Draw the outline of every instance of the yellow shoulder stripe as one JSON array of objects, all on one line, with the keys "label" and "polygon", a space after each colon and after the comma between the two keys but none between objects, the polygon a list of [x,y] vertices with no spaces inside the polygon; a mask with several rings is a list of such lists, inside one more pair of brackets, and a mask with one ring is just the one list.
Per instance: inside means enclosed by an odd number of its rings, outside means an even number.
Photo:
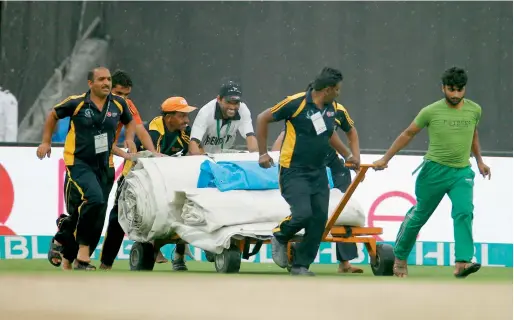
[{"label": "yellow shoulder stripe", "polygon": [[55,108],[59,107],[71,100],[79,99],[80,98],[84,98],[86,94],[85,93],[80,95],[75,95],[69,96],[65,99],[56,105],[55,105],[54,109]]},{"label": "yellow shoulder stripe", "polygon": [[302,92],[289,96],[284,99],[271,108],[271,112],[274,113],[281,109],[285,105],[293,100],[297,99],[306,95],[306,92]]},{"label": "yellow shoulder stripe", "polygon": [[77,115],[80,110],[83,106],[84,105],[84,101],[82,101],[77,107],[74,111],[73,116]]},{"label": "yellow shoulder stripe", "polygon": [[346,119],[351,126],[354,126],[354,122],[351,118],[346,108],[342,105],[338,103],[337,104],[336,111],[342,111],[344,114]]},{"label": "yellow shoulder stripe", "polygon": [[121,114],[123,113],[123,109],[122,105],[118,102],[119,101],[113,100],[115,104],[118,108]]},{"label": "yellow shoulder stripe", "polygon": [[164,135],[165,131],[164,126],[162,119],[162,116],[157,116],[159,117],[155,117],[150,123],[149,126],[149,130],[152,131],[157,131],[161,136]]}]

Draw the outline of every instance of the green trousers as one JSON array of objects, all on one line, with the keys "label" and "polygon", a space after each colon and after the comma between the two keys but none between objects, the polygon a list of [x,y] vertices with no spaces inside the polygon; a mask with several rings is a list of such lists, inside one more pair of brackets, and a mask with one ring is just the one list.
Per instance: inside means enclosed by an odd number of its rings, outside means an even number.
[{"label": "green trousers", "polygon": [[474,208],[473,201],[473,191],[475,174],[471,167],[459,168],[454,168],[446,166],[427,160],[420,171],[415,184],[415,191],[417,204],[409,210],[398,232],[394,250],[396,258],[402,260],[406,260],[415,244],[418,233],[434,212],[445,195],[450,198],[452,205],[451,215],[453,220],[455,247],[455,262],[471,262],[474,252],[472,229],[473,212]]}]

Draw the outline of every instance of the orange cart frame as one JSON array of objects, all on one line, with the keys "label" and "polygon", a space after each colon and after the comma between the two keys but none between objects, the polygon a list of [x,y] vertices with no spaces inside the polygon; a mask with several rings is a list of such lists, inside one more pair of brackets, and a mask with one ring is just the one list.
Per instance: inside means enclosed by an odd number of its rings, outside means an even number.
[{"label": "orange cart frame", "polygon": [[[392,246],[387,244],[377,244],[376,240],[374,236],[382,234],[383,229],[378,227],[367,227],[333,226],[359,184],[363,181],[368,169],[373,168],[373,164],[361,164],[360,168],[337,207],[328,220],[322,238],[322,242],[336,242],[362,243],[366,246],[370,259],[370,264],[373,274],[377,276],[393,276],[394,255]],[[220,254],[206,253],[206,257],[209,262],[214,262],[217,272],[224,273],[234,273],[239,271],[242,258],[246,259],[258,253],[263,243],[270,243],[270,239],[263,240],[247,237],[243,239],[232,239],[230,248],[226,249]],[[153,243],[143,243],[135,242],[132,247],[129,258],[130,264],[130,269],[136,271],[148,270],[153,270],[156,255],[162,246],[168,244],[186,243],[180,237],[175,236],[170,239],[162,240],[157,240]],[[294,243],[301,241],[301,237],[296,236],[288,244],[288,257],[291,265],[294,254]],[[250,252],[250,244],[254,244],[254,249]]]}]

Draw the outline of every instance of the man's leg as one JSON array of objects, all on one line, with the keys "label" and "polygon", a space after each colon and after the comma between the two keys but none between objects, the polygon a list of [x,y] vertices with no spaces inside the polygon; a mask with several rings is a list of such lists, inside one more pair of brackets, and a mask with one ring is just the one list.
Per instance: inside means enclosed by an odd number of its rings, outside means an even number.
[{"label": "man's leg", "polygon": [[473,196],[474,178],[475,174],[471,168],[465,168],[463,169],[454,169],[456,172],[456,180],[448,193],[448,195],[452,203],[452,216],[454,227],[455,249],[455,259],[456,263],[455,268],[454,275],[458,277],[464,277],[479,270],[481,264],[471,264],[474,252],[472,229],[473,213],[474,209],[473,200]]},{"label": "man's leg", "polygon": [[96,221],[95,227],[91,234],[92,238],[90,246],[90,256],[92,256],[97,247],[101,237],[105,221],[105,218],[108,207],[108,201],[114,182],[115,171],[114,167],[109,167],[103,171],[97,172],[98,181],[101,184],[103,197],[105,201]]},{"label": "man's leg", "polygon": [[444,170],[442,166],[432,162],[425,163],[416,180],[415,191],[417,203],[410,209],[401,225],[397,235],[394,250],[395,258],[395,274],[400,277],[407,276],[407,259],[415,243],[419,231],[428,220],[439,204],[446,192],[448,179],[445,175],[447,170]]},{"label": "man's leg", "polygon": [[93,169],[86,165],[82,164],[76,164],[67,168],[68,172],[73,188],[81,194],[81,203],[77,210],[78,214],[78,220],[75,232],[75,238],[79,247],[77,257],[78,269],[92,269],[90,262],[90,245],[95,243],[95,228],[97,228],[97,221],[101,213],[106,201],[103,195],[104,189],[96,174]]},{"label": "man's leg", "polygon": [[358,257],[358,251],[356,243],[344,242],[337,242],[336,245],[336,256],[338,261],[340,261],[338,268],[338,273],[363,273],[363,269],[355,267],[351,265],[350,261]]},{"label": "man's leg", "polygon": [[282,195],[286,201],[290,206],[291,214],[282,220],[278,226],[273,231],[273,237],[271,241],[272,247],[272,257],[275,263],[282,268],[286,268],[288,264],[287,249],[287,242],[291,239],[302,229],[306,227],[312,215],[310,193],[310,187],[309,176],[294,169],[279,168],[279,183]]},{"label": "man's leg", "polygon": [[[362,268],[353,267],[350,262],[352,260],[358,257],[358,253],[357,244],[348,242],[344,243],[336,243],[336,255],[339,262],[338,273],[363,273]],[[338,157],[336,157],[328,163],[328,167],[330,168],[334,185],[334,187],[345,193],[351,183],[351,172],[349,168],[344,167],[344,161]]]},{"label": "man's leg", "polygon": [[122,175],[117,182],[116,198],[115,196],[114,204],[110,212],[108,225],[106,233],[102,247],[101,255],[100,256],[101,264],[100,268],[108,270],[111,269],[117,255],[122,244],[125,233],[121,227],[118,220],[118,204],[119,198],[124,180]]},{"label": "man's leg", "polygon": [[185,254],[186,244],[180,243],[178,244],[177,245],[176,243],[174,256],[172,262],[172,266],[173,270],[178,271],[187,271],[188,269],[185,263]]},{"label": "man's leg", "polygon": [[[319,192],[310,196],[311,202],[312,215],[308,221],[302,241],[296,244],[294,259],[291,271],[292,276],[298,274],[313,275],[313,272],[307,272],[310,266],[314,261],[318,253],[319,248],[328,218],[329,200],[330,193],[327,184],[325,184],[326,188],[320,188]],[[326,170],[321,174],[326,174]]]},{"label": "man's leg", "polygon": [[[51,264],[57,267],[61,266],[62,260],[62,256],[63,246],[65,239],[64,235],[62,231],[62,224],[69,216],[65,214],[61,214],[58,218],[56,222],[57,226],[57,232],[52,239],[51,242],[48,254],[48,259]],[[66,174],[64,182],[63,194],[65,203],[68,211],[69,186],[70,182]]]},{"label": "man's leg", "polygon": [[[72,270],[72,264],[76,257],[78,250],[78,246],[75,240],[74,231],[75,230],[78,218],[77,213],[66,216],[62,215],[57,221],[58,226],[59,230],[56,234],[55,237],[56,240],[63,244],[62,257],[63,257],[62,268],[65,270]],[[73,195],[75,199],[80,200],[80,195]],[[78,205],[75,205],[75,208],[78,208]]]},{"label": "man's leg", "polygon": [[78,246],[75,240],[74,232],[77,224],[78,216],[78,208],[82,201],[81,199],[81,195],[73,186],[70,180],[66,174],[65,183],[65,200],[67,215],[63,214],[56,220],[56,224],[58,230],[54,237],[54,243],[62,245],[61,256],[62,254],[62,269],[67,270],[72,270],[72,264],[76,257],[78,249]]}]

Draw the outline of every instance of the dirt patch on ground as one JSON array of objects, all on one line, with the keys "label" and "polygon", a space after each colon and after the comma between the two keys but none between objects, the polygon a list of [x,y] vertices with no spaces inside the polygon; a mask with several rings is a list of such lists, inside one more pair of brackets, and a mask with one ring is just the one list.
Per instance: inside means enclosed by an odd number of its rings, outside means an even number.
[{"label": "dirt patch on ground", "polygon": [[473,283],[461,280],[439,283],[420,282],[413,279],[395,279],[368,281],[350,278],[293,278],[289,276],[207,275],[195,275],[191,274],[178,276],[156,275],[106,275],[82,274],[84,275],[0,276],[0,311],[2,319],[72,319],[76,320],[89,319],[175,319],[180,320],[199,319],[226,320],[307,319],[311,320],[338,319],[433,319],[493,319],[497,320],[512,319],[513,285],[498,283]]}]

